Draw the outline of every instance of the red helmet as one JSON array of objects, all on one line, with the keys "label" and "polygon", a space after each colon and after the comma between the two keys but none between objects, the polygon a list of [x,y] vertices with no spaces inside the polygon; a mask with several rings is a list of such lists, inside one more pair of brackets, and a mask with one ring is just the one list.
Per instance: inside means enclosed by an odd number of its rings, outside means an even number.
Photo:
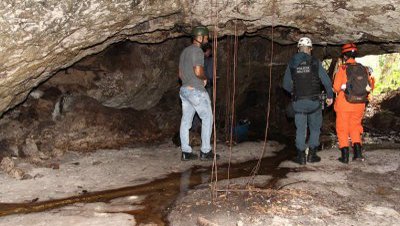
[{"label": "red helmet", "polygon": [[355,44],[353,43],[346,43],[348,44],[344,44],[342,47],[342,54],[346,53],[347,52],[357,52],[358,50]]}]

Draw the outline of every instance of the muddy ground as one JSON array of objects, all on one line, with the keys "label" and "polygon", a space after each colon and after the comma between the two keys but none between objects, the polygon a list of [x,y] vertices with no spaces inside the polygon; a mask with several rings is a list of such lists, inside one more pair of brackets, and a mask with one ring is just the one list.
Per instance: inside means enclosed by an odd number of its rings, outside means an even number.
[{"label": "muddy ground", "polygon": [[[243,178],[232,181],[228,189],[226,180],[216,187],[219,191],[216,198],[211,198],[211,189],[201,186],[188,192],[188,195],[179,199],[168,217],[170,224],[175,226],[200,225],[238,226],[243,225],[400,225],[400,149],[397,147],[393,149],[378,149],[366,152],[366,162],[351,162],[347,166],[337,161],[339,153],[336,149],[329,149],[318,152],[322,159],[321,163],[308,164],[302,167],[290,161],[282,162],[280,168],[290,171],[287,175],[272,184],[268,182],[272,179],[264,176],[256,177],[255,183],[248,184],[250,178]],[[267,185],[272,185],[269,189]]]}]

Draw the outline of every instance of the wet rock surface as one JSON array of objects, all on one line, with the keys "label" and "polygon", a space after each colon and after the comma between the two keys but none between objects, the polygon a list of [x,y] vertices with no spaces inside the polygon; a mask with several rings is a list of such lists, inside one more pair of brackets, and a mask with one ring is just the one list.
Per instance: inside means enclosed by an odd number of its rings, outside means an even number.
[{"label": "wet rock surface", "polygon": [[[213,161],[200,161],[200,160],[184,162],[180,161],[181,151],[173,143],[164,143],[157,146],[152,146],[132,148],[128,148],[120,150],[108,150],[106,149],[88,153],[68,152],[64,155],[58,158],[46,160],[44,164],[56,163],[59,167],[55,169],[48,167],[38,166],[22,159],[16,160],[12,162],[13,166],[21,168],[33,177],[21,182],[9,177],[3,173],[0,173],[1,183],[6,185],[3,189],[1,198],[0,202],[20,202],[37,198],[41,200],[61,198],[81,193],[85,190],[87,192],[123,187],[124,186],[142,184],[164,176],[169,173],[176,172],[180,172],[195,165],[204,166],[210,166]],[[258,158],[263,143],[253,142],[239,144],[233,147],[231,163],[237,163]],[[221,157],[219,164],[227,163],[229,159],[229,148],[223,144],[219,144],[217,149]],[[273,156],[275,152],[283,148],[284,146],[272,141],[267,146],[269,149],[265,156]],[[195,146],[194,150],[197,155],[201,147]],[[28,186],[30,190],[29,194],[25,190]],[[44,187],[47,192],[42,192]]]},{"label": "wet rock surface", "polygon": [[[47,212],[6,216],[0,217],[0,225],[26,225],[27,221],[32,221],[32,225],[41,225],[44,221],[56,225],[71,225],[72,221],[78,223],[105,221],[104,225],[124,225],[130,217],[124,214],[113,214],[117,212],[129,213],[135,216],[136,222],[160,225],[164,224],[161,214],[174,200],[164,198],[185,193],[191,186],[190,170],[189,175],[184,173],[175,180],[166,180],[160,179],[158,183],[150,184],[146,188],[146,184],[158,178],[164,178],[167,174],[185,172],[196,165],[199,179],[206,183],[211,175],[205,171],[212,166],[212,161],[197,161],[181,162],[180,157],[180,151],[171,143],[156,146],[152,146],[120,150],[100,150],[90,153],[68,152],[57,161],[59,168],[55,169],[37,166],[25,161],[19,161],[14,164],[33,176],[25,180],[18,181],[0,172],[0,181],[3,185],[0,197],[0,214],[4,215],[6,211],[11,211],[15,205],[6,203],[22,203],[19,207],[13,209],[17,212],[30,207],[36,211],[40,209],[44,210],[53,203],[65,203],[74,204],[63,208],[58,208]],[[239,144],[232,148],[232,154],[230,159],[229,148],[222,144],[218,144],[218,153],[222,156],[217,164],[226,164],[231,158],[232,164],[239,163],[258,158],[264,143],[250,142]],[[273,156],[284,146],[274,142],[268,142],[266,156]],[[103,196],[97,196],[94,191],[109,190],[118,189],[113,191],[105,192]],[[92,204],[86,204],[76,203],[88,201],[91,194],[93,194]],[[72,197],[72,202],[68,202],[68,197]],[[95,222],[87,225],[96,225]],[[195,147],[196,153],[199,147]],[[117,191],[123,191],[122,195]]]},{"label": "wet rock surface", "polygon": [[[339,154],[337,150],[329,149],[318,152],[322,159],[321,163],[307,164],[304,168],[290,161],[281,163],[280,167],[290,168],[292,172],[288,173],[286,178],[281,178],[272,189],[261,186],[255,187],[245,187],[247,179],[242,182],[237,181],[231,185],[229,193],[220,192],[213,205],[209,194],[211,189],[201,188],[191,190],[188,195],[178,200],[169,217],[171,225],[195,225],[199,218],[204,218],[216,225],[295,225],[303,224],[310,225],[342,225],[346,224],[357,225],[363,225],[373,223],[380,225],[397,225],[400,219],[399,167],[400,153],[398,149],[386,150],[381,149],[366,152],[366,162],[351,162],[347,166],[337,161]],[[264,179],[266,184],[268,179]]]},{"label": "wet rock surface", "polygon": [[13,225],[17,226],[30,225],[52,225],[56,226],[77,225],[81,226],[90,225],[94,225],[113,226],[117,225],[122,226],[129,226],[136,225],[134,217],[128,214],[120,213],[106,212],[101,209],[103,205],[99,204],[92,204],[90,205],[78,205],[47,212],[45,213],[35,213],[22,217],[17,215],[8,217],[7,219],[3,219],[1,223],[3,225]]}]

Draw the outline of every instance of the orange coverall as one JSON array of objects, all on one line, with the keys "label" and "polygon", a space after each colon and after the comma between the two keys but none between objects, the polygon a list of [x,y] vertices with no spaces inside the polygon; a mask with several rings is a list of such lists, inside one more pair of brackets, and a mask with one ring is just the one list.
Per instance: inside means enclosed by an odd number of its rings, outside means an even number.
[{"label": "orange coverall", "polygon": [[[341,65],[339,69],[335,76],[333,87],[334,90],[337,94],[336,100],[334,106],[336,113],[336,130],[338,138],[339,144],[339,148],[349,147],[349,136],[352,143],[361,143],[361,135],[363,132],[363,128],[361,123],[365,109],[365,103],[351,103],[347,102],[344,92],[341,88],[342,84],[346,84],[347,80],[346,69],[345,65]],[[374,83],[372,76],[369,76],[369,78],[371,89],[373,89]],[[356,63],[355,59],[351,58],[346,61],[346,63]]]}]

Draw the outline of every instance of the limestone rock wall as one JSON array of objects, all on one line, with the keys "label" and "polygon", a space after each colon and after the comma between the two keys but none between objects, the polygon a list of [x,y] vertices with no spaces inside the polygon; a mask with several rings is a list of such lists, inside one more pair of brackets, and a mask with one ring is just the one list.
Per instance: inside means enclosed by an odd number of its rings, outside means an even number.
[{"label": "limestone rock wall", "polygon": [[1,114],[24,100],[32,89],[61,69],[65,69],[84,57],[101,51],[111,44],[126,39],[146,43],[158,43],[170,38],[187,35],[193,25],[201,23],[211,28],[216,24],[219,36],[236,33],[240,35],[246,33],[270,37],[269,29],[263,29],[272,25],[276,26],[274,40],[284,44],[294,43],[301,35],[308,35],[320,44],[339,44],[346,41],[365,42],[371,41],[380,46],[374,52],[399,51],[400,27],[394,24],[400,17],[398,0],[379,1],[375,0],[367,1],[356,0],[350,1],[337,0],[319,1],[300,1],[286,0],[280,1],[248,0],[226,1],[220,0],[212,1],[190,0],[90,0],[86,1],[70,0],[61,1],[51,0],[46,1],[28,0],[5,0],[0,2],[0,64],[0,110]]},{"label": "limestone rock wall", "polygon": [[[177,75],[177,67],[180,53],[190,42],[189,38],[170,39],[160,44],[143,44],[131,42],[123,42],[111,45],[102,52],[85,58],[66,69],[60,71],[33,90],[25,102],[5,114],[0,122],[0,156],[32,156],[31,146],[39,153],[54,155],[67,150],[87,151],[103,148],[115,148],[137,144],[158,142],[171,138],[178,131],[181,114],[181,108]],[[217,107],[216,114],[218,139],[223,140],[226,111],[226,94],[233,95],[233,79],[236,78],[235,105],[237,120],[248,118],[253,124],[251,130],[257,133],[257,137],[263,137],[269,81],[269,69],[271,42],[261,37],[248,37],[238,40],[238,56],[235,75],[233,70],[235,66],[233,53],[235,44],[232,37],[220,39],[217,57]],[[279,64],[274,66],[271,95],[272,99],[271,110],[271,125],[279,125],[282,130],[287,124],[283,111],[286,105],[279,85],[288,59],[296,50],[295,45],[289,48],[274,44],[277,54],[273,57]]]},{"label": "limestone rock wall", "polygon": [[[58,70],[69,66],[86,56],[100,51],[112,43],[128,38],[130,35],[147,33],[162,29],[169,29],[174,25],[173,19],[167,20],[169,16],[179,12],[179,4],[167,1],[127,1],[108,1],[104,0],[78,1],[38,1],[29,0],[25,1],[0,1],[0,12],[2,16],[0,20],[0,60],[1,85],[0,96],[0,108],[2,112],[22,101],[27,95],[31,89],[52,75]],[[161,22],[154,22],[154,18],[166,18]]]},{"label": "limestone rock wall", "polygon": [[125,108],[132,108],[138,110],[146,110],[155,106],[167,92],[174,88],[178,88],[177,73],[177,68],[180,52],[185,46],[190,44],[190,39],[173,39],[160,44],[142,44],[130,42],[122,42],[111,46],[99,54],[88,57],[79,62],[67,69],[59,72],[45,83],[42,85],[46,87],[57,87],[64,93],[78,93],[95,99],[104,106],[120,109]]},{"label": "limestone rock wall", "polygon": [[[130,42],[123,42],[112,45],[102,52],[85,58],[67,69],[59,71],[55,75],[32,91],[25,102],[6,113],[0,121],[0,156],[32,156],[30,147],[34,144],[38,153],[45,153],[48,157],[64,152],[65,150],[88,151],[104,148],[116,148],[138,144],[161,142],[173,136],[179,126],[180,114],[179,90],[176,67],[178,61],[180,50],[190,43],[190,39],[173,39],[160,44],[142,44]],[[36,162],[41,163],[39,158]]]}]

